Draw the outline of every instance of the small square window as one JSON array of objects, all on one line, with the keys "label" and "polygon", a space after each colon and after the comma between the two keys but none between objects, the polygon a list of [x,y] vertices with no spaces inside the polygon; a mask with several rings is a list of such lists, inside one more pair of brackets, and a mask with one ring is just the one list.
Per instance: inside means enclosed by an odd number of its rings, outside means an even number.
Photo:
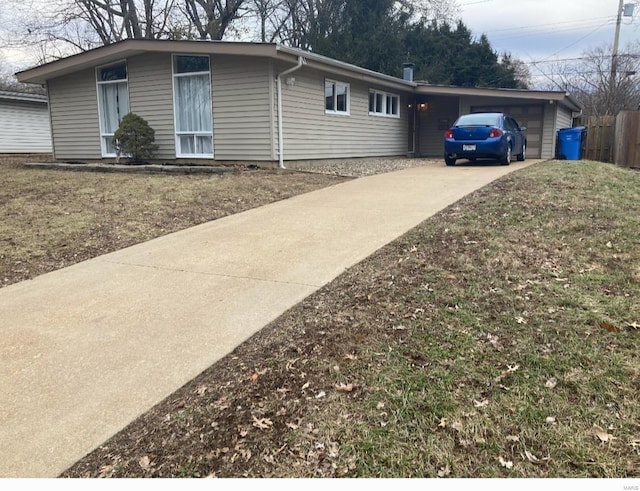
[{"label": "small square window", "polygon": [[349,91],[350,93],[349,85],[344,83],[327,80],[325,82],[325,110],[327,113],[340,114],[349,114]]}]

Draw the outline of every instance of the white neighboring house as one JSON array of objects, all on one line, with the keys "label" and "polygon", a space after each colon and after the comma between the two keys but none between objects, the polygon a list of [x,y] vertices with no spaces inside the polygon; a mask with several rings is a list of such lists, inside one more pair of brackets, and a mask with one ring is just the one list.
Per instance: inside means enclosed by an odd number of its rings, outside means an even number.
[{"label": "white neighboring house", "polygon": [[47,97],[43,95],[0,90],[0,154],[25,154],[52,153],[51,131]]}]

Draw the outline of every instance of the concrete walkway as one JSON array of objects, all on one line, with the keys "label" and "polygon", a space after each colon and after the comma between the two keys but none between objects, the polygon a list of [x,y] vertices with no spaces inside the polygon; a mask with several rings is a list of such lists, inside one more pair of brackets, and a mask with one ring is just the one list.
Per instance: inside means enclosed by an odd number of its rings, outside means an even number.
[{"label": "concrete walkway", "polygon": [[0,295],[0,477],[54,477],[229,352],[268,323],[356,263],[461,197],[508,173],[535,162],[529,161],[508,166],[471,166],[448,168],[441,164],[358,179],[197,226],[1,289]]}]

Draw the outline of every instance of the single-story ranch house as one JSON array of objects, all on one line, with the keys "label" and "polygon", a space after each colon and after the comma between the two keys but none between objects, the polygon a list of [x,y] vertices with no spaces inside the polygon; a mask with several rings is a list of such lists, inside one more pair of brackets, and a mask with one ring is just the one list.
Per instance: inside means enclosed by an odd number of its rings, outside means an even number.
[{"label": "single-story ranch house", "polygon": [[242,161],[282,163],[286,160],[299,160],[408,155],[424,157],[441,157],[443,152],[443,133],[459,114],[471,111],[497,110],[510,112],[528,131],[528,157],[551,158],[554,154],[557,129],[571,126],[573,115],[581,110],[576,101],[564,92],[468,88],[439,86],[413,81],[411,68],[406,66],[404,79],[385,75],[312,53],[275,44],[198,41],[127,40],[62,59],[18,73],[21,82],[47,85],[55,159],[66,161],[112,161],[116,157],[113,135],[124,115],[132,111],[147,120],[156,133],[157,160],[184,163],[198,161]]},{"label": "single-story ranch house", "polygon": [[0,154],[27,154],[52,153],[52,147],[47,97],[43,95],[11,91],[0,90]]}]

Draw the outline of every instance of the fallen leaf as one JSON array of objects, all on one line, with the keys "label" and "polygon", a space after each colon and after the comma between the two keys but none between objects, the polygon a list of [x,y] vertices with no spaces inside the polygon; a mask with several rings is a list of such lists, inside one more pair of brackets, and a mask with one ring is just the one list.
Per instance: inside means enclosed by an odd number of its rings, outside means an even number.
[{"label": "fallen leaf", "polygon": [[266,418],[258,418],[254,416],[253,417],[253,426],[259,429],[269,429],[273,424],[273,423],[270,419]]},{"label": "fallen leaf", "polygon": [[317,399],[324,398],[326,395],[327,394],[323,391],[321,391],[314,397]]},{"label": "fallen leaf", "polygon": [[546,381],[545,386],[546,387],[550,389],[552,389],[556,387],[558,382],[556,378],[554,377],[553,377]]},{"label": "fallen leaf", "polygon": [[335,386],[336,390],[339,392],[351,392],[355,389],[354,388],[353,384],[341,384],[343,383],[340,384]]},{"label": "fallen leaf", "polygon": [[551,416],[548,416],[545,421],[549,424],[555,424],[556,422],[556,418]]},{"label": "fallen leaf", "polygon": [[608,433],[603,429],[597,425],[593,424],[592,430],[594,434],[602,443],[606,443],[611,441],[616,438],[612,435]]},{"label": "fallen leaf", "polygon": [[527,459],[531,462],[534,463],[538,463],[540,462],[538,458],[533,454],[527,450],[525,450],[525,454]]},{"label": "fallen leaf", "polygon": [[489,401],[486,399],[482,401],[478,401],[474,399],[473,402],[475,407],[478,408],[483,408],[489,405]]},{"label": "fallen leaf", "polygon": [[606,243],[606,247],[608,248],[612,248],[613,247],[612,245],[612,241],[611,243],[610,241]]},{"label": "fallen leaf", "polygon": [[510,435],[506,437],[507,442],[508,441],[514,442],[518,442],[520,441],[520,437],[516,435]]},{"label": "fallen leaf", "polygon": [[258,382],[257,381],[259,377],[257,373],[253,373],[251,376],[251,380],[254,382]]},{"label": "fallen leaf", "polygon": [[605,321],[601,321],[599,324],[601,327],[611,332],[619,332],[620,330],[620,328],[613,324],[609,323]]},{"label": "fallen leaf", "polygon": [[448,423],[446,418],[442,418],[440,421],[440,422],[437,427],[446,428]]},{"label": "fallen leaf", "polygon": [[142,456],[138,461],[139,466],[144,470],[148,470],[150,466],[150,458],[147,456]]},{"label": "fallen leaf", "polygon": [[303,390],[307,389],[310,385],[310,383],[308,382],[304,384],[301,388],[301,390]]},{"label": "fallen leaf", "polygon": [[448,463],[442,469],[442,466],[438,472],[438,476],[442,478],[447,476],[450,475],[450,467]]},{"label": "fallen leaf", "polygon": [[514,468],[513,467],[513,462],[511,461],[507,461],[501,456],[500,455],[499,460],[500,464],[504,467],[508,469]]}]

